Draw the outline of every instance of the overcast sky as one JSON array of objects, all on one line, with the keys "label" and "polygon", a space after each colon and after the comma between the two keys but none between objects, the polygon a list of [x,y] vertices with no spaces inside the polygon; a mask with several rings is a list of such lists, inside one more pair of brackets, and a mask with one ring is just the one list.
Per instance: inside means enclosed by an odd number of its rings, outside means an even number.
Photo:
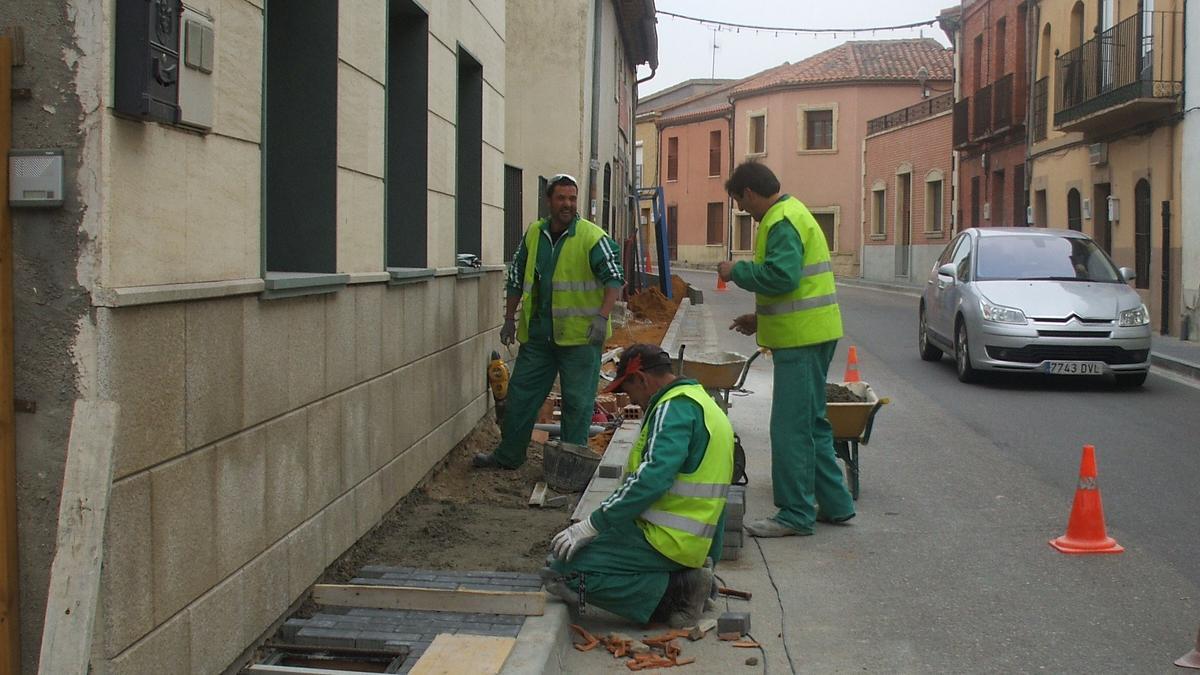
[{"label": "overcast sky", "polygon": [[[941,9],[958,4],[950,0],[905,0],[901,2],[874,0],[836,0],[826,2],[783,0],[656,0],[657,9],[695,17],[755,25],[850,28],[903,24],[935,18]],[[792,63],[849,40],[889,39],[931,37],[948,46],[946,35],[936,25],[924,29],[840,34],[820,36],[766,33],[743,29],[739,33],[723,30],[716,33],[715,78],[741,78],[787,61]],[[659,67],[653,79],[639,85],[639,96],[645,96],[688,79],[713,77],[713,30],[700,24],[659,14],[657,23]],[[648,66],[640,66],[639,79],[649,74]]]}]

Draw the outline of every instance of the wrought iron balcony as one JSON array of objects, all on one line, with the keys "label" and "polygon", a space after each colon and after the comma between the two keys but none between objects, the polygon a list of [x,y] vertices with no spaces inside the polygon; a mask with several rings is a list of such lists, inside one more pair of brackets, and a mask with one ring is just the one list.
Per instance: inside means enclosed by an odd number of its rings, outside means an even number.
[{"label": "wrought iron balcony", "polygon": [[973,98],[971,136],[972,140],[984,137],[989,134],[992,129],[992,85],[988,85],[977,90]]},{"label": "wrought iron balcony", "polygon": [[1047,128],[1049,99],[1049,77],[1044,77],[1034,83],[1033,92],[1032,128],[1033,140],[1036,142],[1046,140],[1048,132]]},{"label": "wrought iron balcony", "polygon": [[1010,73],[996,81],[993,85],[993,130],[1005,129],[1012,126],[1014,117],[1013,112],[1013,88],[1014,76]]},{"label": "wrought iron balcony", "polygon": [[969,127],[970,98],[968,97],[954,103],[953,111],[953,144],[955,149],[962,149],[970,144]]},{"label": "wrought iron balcony", "polygon": [[1183,13],[1175,11],[1152,11],[1136,14],[1055,60],[1057,73],[1055,127],[1067,131],[1113,131],[1169,113],[1183,96]]},{"label": "wrought iron balcony", "polygon": [[924,119],[951,110],[954,105],[952,92],[924,100],[918,103],[903,109],[872,119],[868,121],[868,134],[877,133]]}]

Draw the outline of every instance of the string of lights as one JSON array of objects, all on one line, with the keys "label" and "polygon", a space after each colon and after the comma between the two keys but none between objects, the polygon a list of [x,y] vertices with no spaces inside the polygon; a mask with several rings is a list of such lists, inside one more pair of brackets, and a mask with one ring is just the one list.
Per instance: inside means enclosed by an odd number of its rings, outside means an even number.
[{"label": "string of lights", "polygon": [[836,34],[840,33],[854,35],[860,33],[869,33],[904,30],[931,26],[937,23],[935,19],[899,25],[862,27],[854,28],[812,28],[773,26],[745,24],[690,16],[659,9],[656,13],[682,20],[698,23],[706,27],[733,32],[739,32],[743,30],[765,33],[801,35]]}]

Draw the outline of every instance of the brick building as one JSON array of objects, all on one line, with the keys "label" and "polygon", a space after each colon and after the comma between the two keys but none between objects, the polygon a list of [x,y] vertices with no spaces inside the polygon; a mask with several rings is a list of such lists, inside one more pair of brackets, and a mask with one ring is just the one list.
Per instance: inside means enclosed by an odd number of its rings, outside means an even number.
[{"label": "brick building", "polygon": [[953,144],[960,154],[957,210],[961,227],[1026,225],[1025,126],[1029,86],[1026,55],[1028,2],[1014,0],[965,0],[958,13],[942,13],[942,27],[951,36],[958,58],[958,93],[955,104]]},{"label": "brick building", "polygon": [[868,121],[863,158],[863,249],[862,278],[880,281],[922,280],[954,232],[952,216],[953,153],[951,144],[953,93],[946,93]]}]

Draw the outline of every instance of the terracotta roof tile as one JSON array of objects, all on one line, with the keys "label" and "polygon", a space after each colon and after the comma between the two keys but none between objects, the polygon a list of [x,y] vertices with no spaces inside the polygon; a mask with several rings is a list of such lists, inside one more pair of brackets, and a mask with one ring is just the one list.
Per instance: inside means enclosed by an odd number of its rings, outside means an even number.
[{"label": "terracotta roof tile", "polygon": [[732,95],[736,97],[775,87],[843,82],[915,80],[919,68],[926,67],[930,80],[953,80],[953,64],[952,51],[930,38],[900,40],[864,41],[850,41],[793,64],[785,64],[746,81],[734,88]]}]

